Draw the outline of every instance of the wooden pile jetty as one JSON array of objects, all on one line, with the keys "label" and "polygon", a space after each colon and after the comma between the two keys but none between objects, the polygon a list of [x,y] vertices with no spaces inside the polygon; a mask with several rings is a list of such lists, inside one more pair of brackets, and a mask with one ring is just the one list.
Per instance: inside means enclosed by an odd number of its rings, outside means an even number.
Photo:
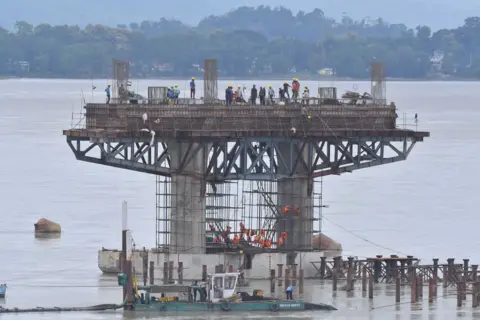
[{"label": "wooden pile jetty", "polygon": [[400,290],[401,286],[409,285],[411,289],[411,303],[420,302],[423,298],[423,292],[424,284],[428,284],[428,300],[431,304],[437,297],[437,286],[442,284],[444,289],[452,288],[457,290],[457,306],[461,307],[467,298],[467,294],[472,294],[472,307],[477,308],[480,303],[480,280],[478,276],[478,265],[469,265],[469,259],[462,259],[462,263],[455,263],[455,258],[449,258],[445,264],[440,264],[438,259],[433,259],[433,264],[419,264],[420,260],[412,256],[400,257],[393,255],[386,257],[378,256],[361,260],[349,256],[346,261],[341,257],[334,257],[332,261],[328,261],[323,256],[319,262],[312,262],[317,271],[316,277],[325,280],[332,280],[333,293],[336,294],[338,281],[346,281],[346,291],[354,291],[355,280],[361,280],[361,289],[364,293],[368,291],[368,298],[373,299],[374,283],[395,283],[395,302],[400,304],[401,300]]}]

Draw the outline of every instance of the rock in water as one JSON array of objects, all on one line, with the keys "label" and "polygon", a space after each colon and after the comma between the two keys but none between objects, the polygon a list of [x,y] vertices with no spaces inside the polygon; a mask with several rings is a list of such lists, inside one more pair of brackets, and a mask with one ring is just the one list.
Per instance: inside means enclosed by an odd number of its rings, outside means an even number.
[{"label": "rock in water", "polygon": [[57,223],[54,222],[43,218],[39,220],[34,224],[35,230],[35,232],[40,233],[61,233],[61,226]]},{"label": "rock in water", "polygon": [[321,235],[315,235],[313,238],[313,248],[319,250],[338,251],[342,252],[342,248],[341,244],[335,241],[324,234],[319,234]]}]

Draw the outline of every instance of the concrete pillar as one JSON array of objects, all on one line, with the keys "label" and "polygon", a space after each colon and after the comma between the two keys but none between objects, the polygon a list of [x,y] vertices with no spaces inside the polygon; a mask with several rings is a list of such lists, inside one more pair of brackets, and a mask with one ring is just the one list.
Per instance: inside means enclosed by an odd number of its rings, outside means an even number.
[{"label": "concrete pillar", "polygon": [[171,169],[172,173],[171,180],[171,206],[170,239],[171,253],[206,253],[206,233],[205,210],[206,203],[205,194],[205,183],[202,177],[206,169],[208,152],[206,147],[194,153],[199,145],[195,144],[191,145],[186,142],[180,142],[171,141],[167,142],[169,153],[171,156]]},{"label": "concrete pillar", "polygon": [[[283,219],[278,223],[277,228],[279,235],[279,237],[284,230],[287,234],[287,239],[282,246],[287,249],[312,249],[312,232],[313,226],[312,213],[312,197],[307,196],[307,191],[308,179],[300,179],[290,180],[282,180],[278,181],[278,205],[281,211],[284,206],[289,206],[292,211],[283,215]],[[299,209],[299,213],[296,212],[297,208]]]},{"label": "concrete pillar", "polygon": [[[279,221],[277,228],[279,235],[283,232],[287,232],[287,240],[282,247],[288,249],[312,249],[313,225],[313,179],[308,177],[308,173],[301,159],[295,169],[296,174],[304,176],[304,178],[286,179],[281,179],[277,181],[278,190],[277,205],[283,215],[283,207],[287,205],[293,211],[283,216],[283,220]],[[290,143],[279,143],[278,146],[283,157],[282,162],[285,161],[286,166],[280,163],[278,167],[279,174],[288,174],[286,167],[293,168],[298,157],[298,153]],[[309,147],[307,145],[302,153],[304,160],[308,162]],[[297,147],[299,151],[301,147],[299,144]],[[299,213],[296,212],[298,207]]]}]

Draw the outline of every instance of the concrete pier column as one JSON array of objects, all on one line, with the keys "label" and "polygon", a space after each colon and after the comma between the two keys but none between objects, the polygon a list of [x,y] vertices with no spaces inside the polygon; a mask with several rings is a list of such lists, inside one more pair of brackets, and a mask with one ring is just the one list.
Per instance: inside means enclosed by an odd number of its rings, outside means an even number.
[{"label": "concrete pier column", "polygon": [[278,225],[278,229],[279,237],[284,230],[287,234],[287,239],[284,243],[284,248],[289,249],[312,249],[313,211],[313,198],[307,195],[307,187],[309,183],[309,179],[287,179],[278,181],[278,205],[281,211],[285,205],[290,208],[290,212],[283,214],[283,218]]},{"label": "concrete pier column", "polygon": [[206,169],[208,153],[208,148],[203,148],[197,151],[198,145],[185,142],[168,141],[168,148],[171,157],[171,170],[172,174],[171,179],[171,202],[170,241],[171,253],[206,253],[206,233],[205,210],[206,203],[205,192],[206,185],[203,179],[203,175]]},{"label": "concrete pier column", "polygon": [[[314,246],[312,245],[313,229],[313,179],[309,177],[301,158],[295,168],[295,172],[292,178],[283,179],[277,180],[278,191],[277,204],[284,217],[277,225],[278,235],[279,237],[283,231],[287,232],[287,239],[282,248],[289,249],[310,249]],[[286,166],[279,164],[278,169],[280,174],[288,174],[286,167],[290,168],[294,167],[298,157],[298,153],[293,145],[289,143],[280,143],[278,146],[281,151]],[[303,160],[308,162],[309,147],[307,145],[302,152]],[[290,211],[283,215],[283,209],[287,205]],[[301,146],[299,144],[296,148],[300,151]]]}]

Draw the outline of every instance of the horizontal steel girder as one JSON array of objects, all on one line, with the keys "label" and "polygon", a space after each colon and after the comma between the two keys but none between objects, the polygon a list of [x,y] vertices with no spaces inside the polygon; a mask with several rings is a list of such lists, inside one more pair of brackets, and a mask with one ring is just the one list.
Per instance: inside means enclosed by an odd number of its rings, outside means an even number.
[{"label": "horizontal steel girder", "polygon": [[[307,177],[311,178],[348,172],[359,169],[406,160],[417,141],[415,138],[348,138],[332,140],[279,139],[264,137],[190,142],[184,152],[175,162],[180,164],[176,170],[171,169],[170,163],[172,161],[167,142],[159,139],[152,141],[143,141],[128,139],[118,142],[80,138],[67,136],[67,142],[78,160],[169,177],[173,174],[192,175],[212,182],[230,180],[269,180]],[[196,157],[205,157],[203,172],[188,172],[188,164]]]}]

